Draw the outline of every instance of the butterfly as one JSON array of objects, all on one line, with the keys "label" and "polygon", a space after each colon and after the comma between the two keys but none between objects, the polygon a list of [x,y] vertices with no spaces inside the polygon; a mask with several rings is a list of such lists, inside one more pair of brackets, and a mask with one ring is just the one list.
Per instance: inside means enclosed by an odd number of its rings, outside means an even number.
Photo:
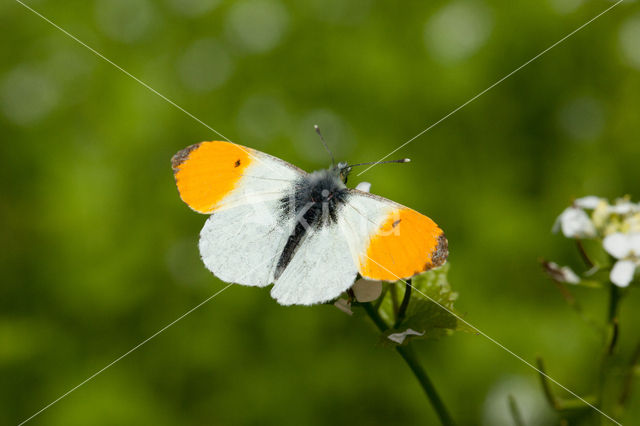
[{"label": "butterfly", "polygon": [[222,281],[250,286],[263,287],[273,283],[270,295],[283,305],[310,305],[334,300],[351,287],[358,275],[370,280],[395,281],[405,279],[443,264],[448,256],[448,244],[443,232],[431,219],[409,208],[379,196],[345,186],[353,164],[342,163],[310,173],[280,159],[251,148],[224,141],[208,141],[192,145],[176,153],[172,159],[172,168],[181,199],[196,212],[210,215],[200,233],[199,250],[204,265]]}]

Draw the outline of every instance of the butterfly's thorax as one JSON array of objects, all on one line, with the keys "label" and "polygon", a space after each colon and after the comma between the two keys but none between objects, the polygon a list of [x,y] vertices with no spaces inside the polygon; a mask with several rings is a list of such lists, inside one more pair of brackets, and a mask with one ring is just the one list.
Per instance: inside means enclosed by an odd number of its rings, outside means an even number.
[{"label": "butterfly's thorax", "polygon": [[296,223],[293,231],[289,237],[277,265],[275,276],[278,277],[290,262],[301,242],[310,229],[316,229],[326,226],[334,225],[338,218],[338,213],[347,200],[348,196],[348,190],[335,169],[328,169],[313,172],[298,179],[293,186],[291,192],[280,200],[281,215],[283,219],[295,219]]}]

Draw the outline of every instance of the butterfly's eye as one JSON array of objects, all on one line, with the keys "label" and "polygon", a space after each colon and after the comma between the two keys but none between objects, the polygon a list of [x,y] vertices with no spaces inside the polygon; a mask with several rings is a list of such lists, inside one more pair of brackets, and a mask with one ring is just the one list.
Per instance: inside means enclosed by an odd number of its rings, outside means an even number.
[{"label": "butterfly's eye", "polygon": [[345,167],[340,169],[340,178],[346,185],[348,177],[348,176],[351,170],[351,167],[347,166],[346,167],[346,163],[345,163]]}]

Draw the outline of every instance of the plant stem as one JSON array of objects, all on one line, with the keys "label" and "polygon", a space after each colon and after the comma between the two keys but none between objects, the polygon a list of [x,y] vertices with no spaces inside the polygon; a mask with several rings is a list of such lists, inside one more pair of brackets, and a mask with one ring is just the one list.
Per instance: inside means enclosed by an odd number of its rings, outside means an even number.
[{"label": "plant stem", "polygon": [[630,396],[632,388],[632,385],[635,373],[636,366],[640,364],[640,343],[638,343],[631,357],[627,373],[625,375],[623,390],[619,400],[619,405],[623,408],[626,404]]},{"label": "plant stem", "polygon": [[403,299],[397,313],[396,321],[393,328],[397,328],[404,319],[410,300],[412,286],[411,285],[411,279],[407,279]]},{"label": "plant stem", "polygon": [[[406,346],[399,345],[395,348],[405,361],[422,387],[436,412],[442,425],[447,426],[452,426],[454,423],[436,389],[416,357],[414,352],[410,346]],[[385,332],[388,328],[388,326],[371,304],[370,302],[361,304],[371,319],[381,332]]]},{"label": "plant stem", "polygon": [[618,308],[621,294],[618,286],[610,282],[609,287],[610,292],[609,297],[609,304],[607,313],[607,317],[605,339],[605,346],[600,368],[598,383],[598,399],[600,407],[604,407],[608,401],[605,401],[608,374],[611,368],[612,358],[617,341],[619,331],[618,328]]},{"label": "plant stem", "polygon": [[594,264],[589,257],[586,252],[582,243],[579,239],[576,239],[576,243],[579,251],[586,265],[590,268],[594,266]]},{"label": "plant stem", "polygon": [[443,402],[437,392],[433,384],[427,375],[425,371],[417,359],[414,352],[410,346],[402,346],[398,345],[396,349],[408,365],[420,383],[423,389],[427,395],[443,426],[454,425],[454,423]]},{"label": "plant stem", "polygon": [[516,401],[514,396],[511,393],[508,397],[508,402],[513,421],[516,426],[525,426],[525,423],[522,417],[522,415]]},{"label": "plant stem", "polygon": [[615,320],[617,316],[618,306],[620,298],[620,290],[618,286],[612,283],[610,285],[610,296],[609,305],[608,318],[608,322],[611,323]]}]

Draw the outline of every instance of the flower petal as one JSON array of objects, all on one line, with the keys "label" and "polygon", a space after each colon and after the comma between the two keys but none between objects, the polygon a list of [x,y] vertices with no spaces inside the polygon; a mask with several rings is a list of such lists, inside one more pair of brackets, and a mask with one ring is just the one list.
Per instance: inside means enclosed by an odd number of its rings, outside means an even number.
[{"label": "flower petal", "polygon": [[551,278],[557,282],[564,282],[572,284],[579,284],[581,280],[579,276],[568,266],[560,267],[557,263],[553,262],[544,262],[543,265],[547,273]]},{"label": "flower petal", "polygon": [[424,332],[419,332],[410,328],[405,331],[399,333],[389,334],[388,339],[396,343],[401,344],[403,343],[407,336],[413,335],[417,335],[420,336],[424,335]]},{"label": "flower petal", "polygon": [[357,280],[352,287],[355,297],[358,302],[369,302],[377,299],[381,295],[382,289],[382,283],[379,281],[373,281],[364,279],[360,278],[362,279]]},{"label": "flower petal", "polygon": [[602,198],[595,196],[587,196],[576,199],[573,204],[577,207],[588,209],[595,209],[599,204],[602,199]]},{"label": "flower petal", "polygon": [[371,184],[370,182],[364,182],[365,181],[358,183],[358,184],[355,189],[365,192],[370,192]]},{"label": "flower petal", "polygon": [[617,214],[622,215],[632,213],[638,211],[638,205],[629,201],[625,199],[620,199],[616,201],[616,204],[610,207],[610,211]]},{"label": "flower petal", "polygon": [[636,256],[640,257],[640,232],[633,232],[628,234],[627,238],[629,243],[629,248]]},{"label": "flower petal", "polygon": [[627,257],[630,253],[631,248],[629,239],[627,235],[618,232],[609,235],[603,239],[603,246],[605,250],[615,258],[620,259]]},{"label": "flower petal", "polygon": [[629,260],[619,260],[614,266],[611,271],[610,276],[611,282],[620,287],[627,287],[633,278],[636,266],[634,262]]},{"label": "flower petal", "polygon": [[633,215],[629,216],[624,219],[623,226],[626,226],[629,230],[629,232],[634,233],[640,233],[640,213],[636,213]]},{"label": "flower petal", "polygon": [[567,207],[559,217],[560,225],[563,233],[566,237],[573,238],[592,237],[596,235],[596,230],[588,215],[581,209],[573,207]]}]

